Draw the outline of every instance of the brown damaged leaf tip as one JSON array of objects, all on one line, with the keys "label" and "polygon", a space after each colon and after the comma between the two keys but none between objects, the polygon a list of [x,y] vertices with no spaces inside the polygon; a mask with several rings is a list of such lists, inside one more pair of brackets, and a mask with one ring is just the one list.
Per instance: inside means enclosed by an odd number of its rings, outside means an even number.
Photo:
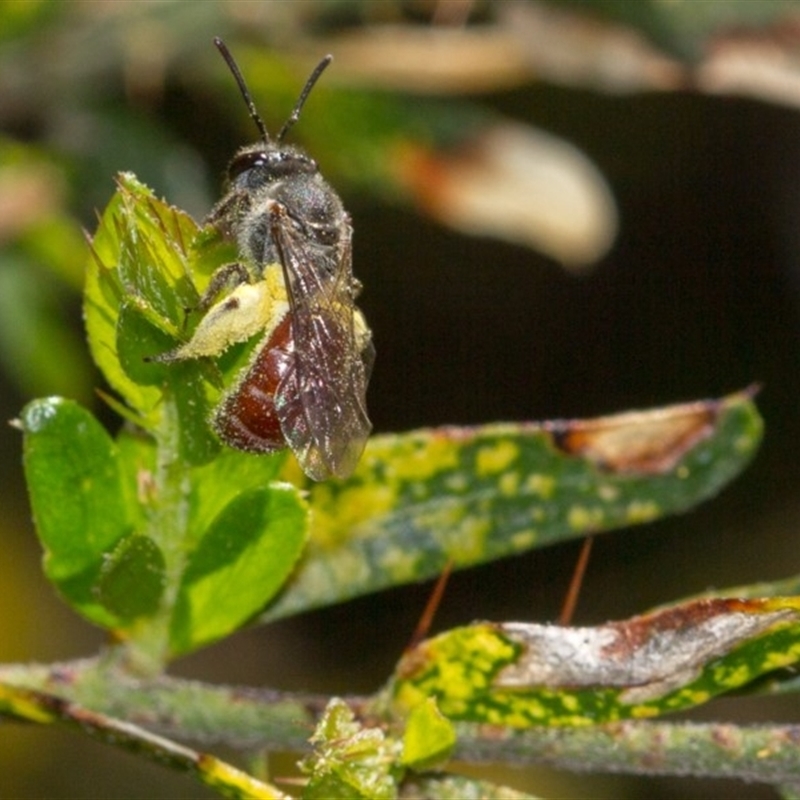
[{"label": "brown damaged leaf tip", "polygon": [[569,455],[583,457],[605,470],[612,472],[654,475],[671,471],[686,454],[698,444],[712,435],[720,411],[721,401],[714,400],[697,402],[655,411],[635,412],[583,421],[556,421],[545,424],[545,429],[551,434],[555,446]]},{"label": "brown damaged leaf tip", "polygon": [[524,647],[524,652],[515,663],[503,668],[496,680],[496,688],[571,687],[617,687],[627,689],[621,701],[632,704],[656,699],[692,681],[708,662],[731,651],[748,640],[765,632],[773,626],[796,619],[798,614],[794,607],[773,608],[764,600],[711,599],[695,601],[650,614],[592,628],[569,628],[522,623],[509,623],[498,625],[503,634]]}]

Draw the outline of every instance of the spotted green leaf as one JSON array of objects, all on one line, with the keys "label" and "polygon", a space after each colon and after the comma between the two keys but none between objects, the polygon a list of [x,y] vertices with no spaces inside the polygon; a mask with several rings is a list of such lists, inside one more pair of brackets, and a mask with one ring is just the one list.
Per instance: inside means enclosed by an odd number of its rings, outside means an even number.
[{"label": "spotted green leaf", "polygon": [[[794,575],[773,581],[765,581],[721,589],[697,595],[689,599],[694,600],[715,597],[727,597],[745,599],[776,598],[800,595],[800,575]],[[740,690],[740,693],[755,694],[784,694],[800,692],[800,679],[797,675],[795,670],[779,670],[769,677]]]},{"label": "spotted green leaf", "polygon": [[463,568],[561,541],[643,523],[685,510],[716,494],[746,466],[761,440],[762,424],[749,390],[720,399],[584,421],[506,424],[429,430],[371,438],[359,467],[350,479],[307,486],[314,511],[310,545],[291,583],[263,617],[272,619],[389,587],[432,578],[451,560],[455,568]]},{"label": "spotted green leaf", "polygon": [[714,599],[693,601],[625,621],[589,628],[574,628],[528,623],[485,623],[454,629],[422,643],[404,655],[383,698],[395,714],[405,715],[434,698],[440,711],[450,719],[522,728],[538,725],[584,725],[630,718],[646,718],[698,705],[720,694],[742,686],[767,672],[800,662],[800,597],[754,600]]}]

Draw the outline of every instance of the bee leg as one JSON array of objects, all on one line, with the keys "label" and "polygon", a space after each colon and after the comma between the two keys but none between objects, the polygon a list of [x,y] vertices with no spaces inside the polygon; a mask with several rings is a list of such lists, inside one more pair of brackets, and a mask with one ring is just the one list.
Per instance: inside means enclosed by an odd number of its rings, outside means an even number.
[{"label": "bee leg", "polygon": [[[243,263],[233,262],[220,267],[214,272],[206,289],[195,306],[184,308],[184,329],[190,313],[197,312],[205,313],[214,305],[216,297],[224,290],[234,290],[238,287],[252,282],[251,274]],[[196,357],[200,355],[209,355],[209,353],[200,353],[196,356],[186,355],[187,348],[191,355],[193,348],[185,343],[164,353],[153,356],[146,357],[144,361],[151,362],[169,363],[188,357]],[[238,307],[238,301],[234,296],[226,304],[232,312]]]},{"label": "bee leg", "polygon": [[[255,335],[273,327],[285,316],[288,309],[286,299],[275,292],[275,286],[266,280],[252,282],[241,281],[221,298],[212,303],[198,323],[190,339],[172,350],[150,359],[164,363],[180,360],[218,356],[234,344],[245,341]],[[226,283],[232,283],[234,277],[242,274],[235,264],[218,277],[219,286],[211,287],[215,291],[205,294],[203,300],[220,292]]]},{"label": "bee leg", "polygon": [[[232,289],[242,284],[252,282],[252,277],[246,267],[240,263],[231,263],[222,266],[215,271],[206,289],[203,294],[195,305],[183,307],[184,318],[182,327],[185,331],[189,317],[194,312],[206,312],[213,304],[217,295],[224,289]],[[146,360],[154,360],[150,358]]]},{"label": "bee leg", "polygon": [[194,308],[187,311],[205,311],[209,309],[218,295],[225,289],[232,289],[242,284],[252,282],[252,275],[245,265],[239,262],[233,262],[220,267],[214,272],[206,289]]},{"label": "bee leg", "polygon": [[204,221],[204,225],[215,225],[223,230],[223,232],[230,232],[228,223],[236,208],[240,203],[247,202],[246,193],[242,192],[231,192],[221,199],[211,210]]}]

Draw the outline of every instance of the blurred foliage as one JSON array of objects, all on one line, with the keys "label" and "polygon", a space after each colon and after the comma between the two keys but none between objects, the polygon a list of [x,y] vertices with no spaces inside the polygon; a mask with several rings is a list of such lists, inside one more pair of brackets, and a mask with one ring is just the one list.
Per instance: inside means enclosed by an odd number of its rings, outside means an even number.
[{"label": "blurred foliage", "polygon": [[76,308],[65,301],[65,292],[78,290],[82,287],[85,243],[76,221],[66,209],[67,177],[63,164],[41,150],[7,140],[0,142],[0,314],[0,360],[25,393],[59,392],[86,400],[94,374],[87,363],[85,343],[68,319]]},{"label": "blurred foliage", "polygon": [[[409,86],[429,84],[433,92],[440,78],[435,65],[403,61],[403,49],[374,67],[372,52],[353,57],[345,35],[361,34],[365,42],[382,28],[404,47],[401,31],[437,34],[446,48],[449,20],[472,22],[463,31],[480,31],[503,38],[515,32],[506,12],[540,14],[544,4],[354,2],[254,3],[60,3],[23,1],[0,3],[0,208],[0,360],[25,394],[57,393],[87,399],[94,374],[83,357],[63,299],[65,288],[79,288],[82,251],[79,229],[90,226],[94,210],[103,206],[111,190],[111,175],[130,169],[175,203],[202,217],[218,191],[215,175],[236,146],[255,137],[232,81],[210,47],[211,33],[225,37],[239,60],[263,115],[273,130],[282,123],[309,66],[323,49],[342,50],[340,62],[316,90],[310,107],[294,134],[307,145],[340,190],[365,192],[393,202],[404,199],[450,224],[542,247],[559,259],[596,260],[607,246],[615,226],[602,181],[564,151],[539,150],[534,141],[524,159],[565,158],[566,170],[582,174],[576,191],[598,192],[599,233],[578,234],[573,199],[562,200],[573,231],[568,236],[594,236],[577,252],[537,232],[536,212],[526,208],[525,197],[537,197],[536,184],[519,184],[518,199],[507,199],[509,174],[497,165],[486,136],[505,122],[479,105],[421,97],[418,87],[411,92],[382,90],[382,69],[398,64],[423,71],[421,78],[405,75]],[[734,26],[779,25],[796,4],[783,2],[609,3],[550,3],[558,13],[586,12],[586,19],[612,19],[683,52],[706,52],[714,36]],[[479,168],[484,209],[469,201],[461,217],[454,213]],[[495,203],[511,203],[502,223],[483,217],[494,191],[505,190]],[[517,84],[548,78],[548,64],[537,63],[530,72],[515,72]],[[572,27],[581,19],[565,17],[553,34],[569,46]],[[544,176],[540,192],[551,194],[553,176]],[[468,51],[453,69],[467,71]],[[61,364],[48,357],[57,345]],[[552,63],[553,80],[564,73]],[[504,46],[513,61],[514,46]],[[521,213],[512,230],[507,223]]]},{"label": "blurred foliage", "polygon": [[694,61],[703,57],[709,40],[722,31],[737,29],[741,31],[762,28],[782,19],[794,11],[789,7],[797,4],[783,0],[704,0],[698,3],[693,0],[673,0],[667,4],[659,0],[643,0],[633,3],[622,0],[564,0],[557,5],[578,12],[583,12],[620,23],[641,31],[678,56]]}]

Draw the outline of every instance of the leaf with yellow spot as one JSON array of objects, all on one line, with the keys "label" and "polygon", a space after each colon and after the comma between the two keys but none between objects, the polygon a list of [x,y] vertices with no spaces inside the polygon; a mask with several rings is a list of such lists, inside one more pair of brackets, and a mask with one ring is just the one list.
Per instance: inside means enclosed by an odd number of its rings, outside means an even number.
[{"label": "leaf with yellow spot", "polygon": [[745,685],[764,674],[800,662],[800,597],[741,600],[717,598],[693,601],[627,620],[589,628],[575,628],[527,623],[483,623],[455,629],[421,643],[404,655],[381,700],[397,715],[406,715],[432,700],[448,719],[523,728],[539,725],[586,725],[631,718],[651,717],[701,704],[716,696]]},{"label": "leaf with yellow spot", "polygon": [[578,537],[642,523],[684,511],[716,494],[746,466],[759,444],[763,427],[749,389],[724,398],[582,421],[494,424],[480,427],[425,430],[371,439],[356,471],[348,480],[307,485],[313,516],[311,542],[293,578],[262,618],[273,619],[387,588],[436,576],[449,561],[458,569]]}]

